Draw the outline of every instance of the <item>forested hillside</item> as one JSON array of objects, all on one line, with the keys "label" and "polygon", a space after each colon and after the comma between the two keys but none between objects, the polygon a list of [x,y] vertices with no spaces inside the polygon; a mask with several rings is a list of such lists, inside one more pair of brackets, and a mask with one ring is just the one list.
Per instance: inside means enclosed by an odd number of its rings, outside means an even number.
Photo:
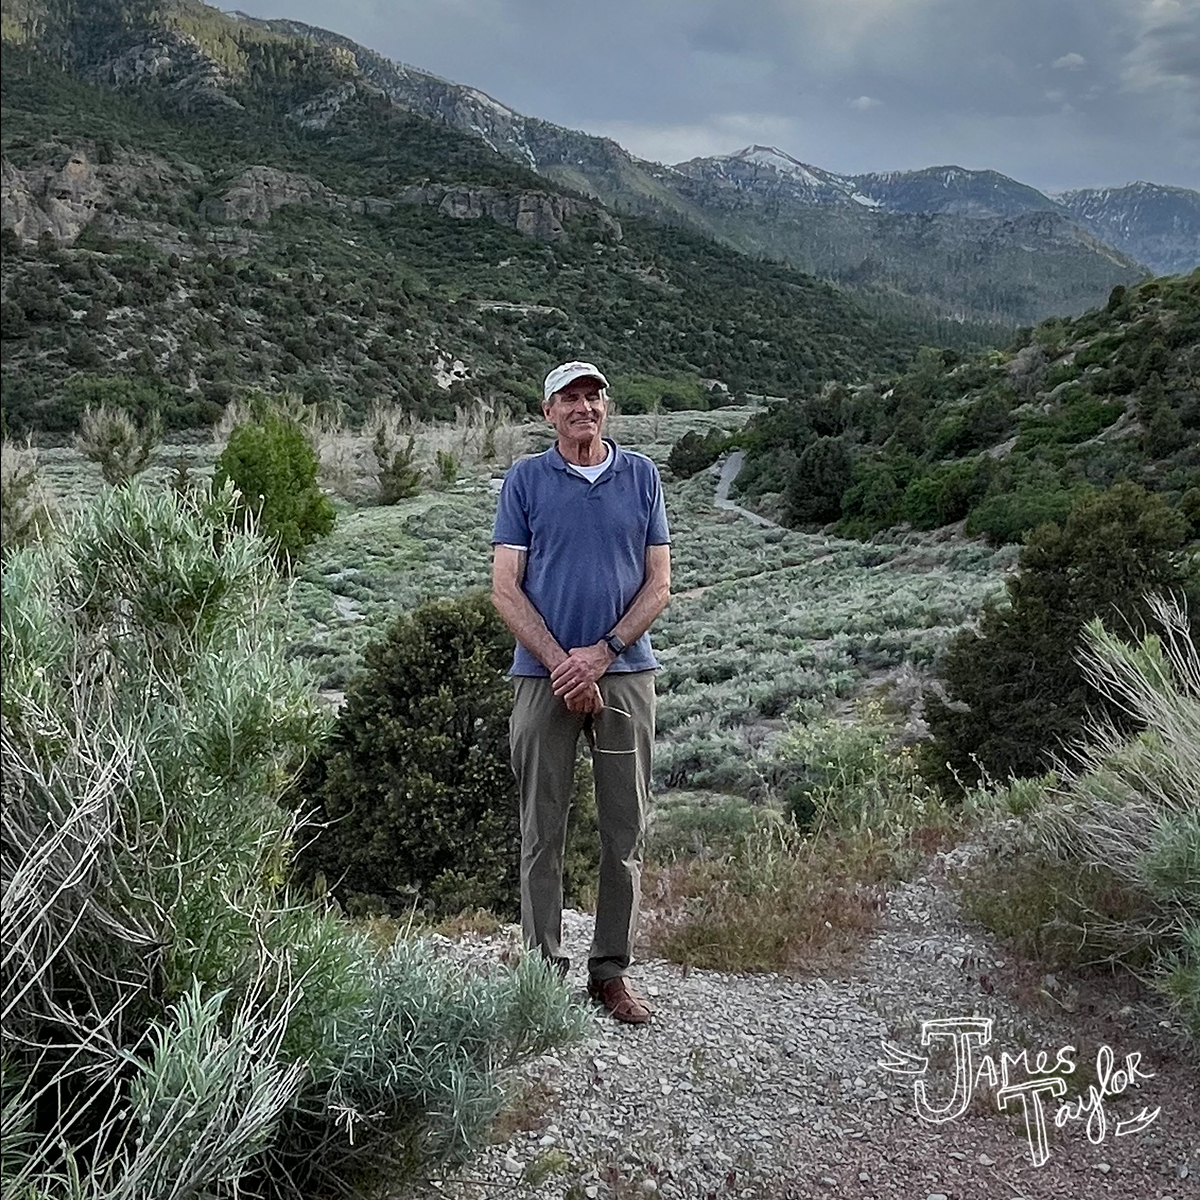
[{"label": "forested hillside", "polygon": [[[71,430],[83,408],[101,395],[136,409],[158,408],[176,427],[208,423],[239,388],[291,388],[313,402],[340,402],[353,413],[383,399],[434,416],[473,396],[519,408],[536,402],[536,381],[553,361],[586,353],[621,376],[668,380],[719,380],[731,392],[791,394],[830,378],[853,380],[903,365],[920,342],[981,344],[984,331],[946,321],[917,324],[873,317],[835,288],[786,268],[753,260],[695,234],[631,218],[616,219],[592,201],[558,189],[472,138],[400,109],[356,74],[338,49],[268,32],[197,4],[144,5],[136,12],[98,3],[94,20],[53,37],[54,17],[30,6],[6,5],[3,71],[4,233],[3,258],[4,418],[8,430]],[[319,109],[334,84],[342,85],[332,110]]]},{"label": "forested hillside", "polygon": [[1014,541],[1042,521],[1063,519],[1079,496],[1129,478],[1182,507],[1200,533],[1200,271],[1114,290],[1106,306],[1073,320],[1051,320],[1023,332],[1008,349],[972,355],[924,349],[908,371],[856,387],[832,386],[771,408],[754,423],[739,486],[746,496],[777,505],[786,519],[797,526],[837,522],[840,531],[860,536],[902,523],[926,530],[964,520],[967,534],[983,534],[995,542]]}]

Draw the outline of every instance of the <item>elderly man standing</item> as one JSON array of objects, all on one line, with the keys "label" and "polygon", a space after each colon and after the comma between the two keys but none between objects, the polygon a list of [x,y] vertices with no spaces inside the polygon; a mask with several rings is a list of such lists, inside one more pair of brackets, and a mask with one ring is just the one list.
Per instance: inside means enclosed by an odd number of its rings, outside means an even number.
[{"label": "elderly man standing", "polygon": [[647,631],[669,601],[670,542],[660,477],[653,461],[602,437],[607,413],[607,378],[590,362],[570,362],[551,370],[544,383],[543,413],[558,435],[550,450],[515,463],[504,480],[494,528],[493,601],[517,640],[512,671],[515,693],[510,729],[512,761],[520,795],[522,934],[565,976],[570,964],[561,948],[562,866],[578,736],[585,732],[591,747],[601,844],[600,874],[595,929],[589,959],[588,993],[621,1021],[642,1025],[652,1012],[627,981],[640,898],[641,851],[647,808],[655,716],[654,659]]}]

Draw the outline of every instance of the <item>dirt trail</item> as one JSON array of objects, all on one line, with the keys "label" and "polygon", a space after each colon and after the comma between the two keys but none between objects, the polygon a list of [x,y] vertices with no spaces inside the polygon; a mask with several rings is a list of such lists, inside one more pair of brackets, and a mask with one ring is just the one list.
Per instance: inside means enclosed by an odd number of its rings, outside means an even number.
[{"label": "dirt trail", "polygon": [[714,501],[716,507],[729,511],[733,511],[759,525],[766,527],[781,528],[778,522],[773,521],[739,505],[729,499],[728,495],[733,483],[740,471],[745,457],[744,450],[736,450],[730,454],[723,464]]}]

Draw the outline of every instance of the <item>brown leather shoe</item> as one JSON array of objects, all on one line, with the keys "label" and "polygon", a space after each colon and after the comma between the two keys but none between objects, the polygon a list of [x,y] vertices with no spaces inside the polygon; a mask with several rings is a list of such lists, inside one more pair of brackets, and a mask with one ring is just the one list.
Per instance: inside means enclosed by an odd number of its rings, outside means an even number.
[{"label": "brown leather shoe", "polygon": [[653,1014],[652,1008],[639,997],[625,977],[620,976],[607,980],[589,979],[587,987],[588,995],[595,1001],[601,1004],[619,1021],[634,1024],[644,1024],[649,1022]]}]

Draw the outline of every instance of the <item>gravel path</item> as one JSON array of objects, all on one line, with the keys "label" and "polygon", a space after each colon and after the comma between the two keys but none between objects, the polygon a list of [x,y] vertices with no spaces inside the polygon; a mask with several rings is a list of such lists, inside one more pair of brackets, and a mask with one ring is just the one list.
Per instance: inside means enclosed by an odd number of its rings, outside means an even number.
[{"label": "gravel path", "polygon": [[778,523],[739,505],[728,498],[729,492],[741,469],[746,453],[740,449],[731,453],[723,462],[715,494],[714,503],[717,508],[735,512],[756,524],[767,527],[780,527]]},{"label": "gravel path", "polygon": [[[1176,1032],[1139,995],[1115,996],[1111,984],[1094,999],[1005,960],[984,934],[964,924],[938,858],[928,875],[896,890],[879,933],[835,976],[723,975],[652,960],[636,963],[631,975],[658,1010],[650,1027],[625,1027],[598,1013],[586,1042],[527,1066],[525,1126],[492,1147],[461,1176],[441,1181],[440,1195],[456,1197],[538,1196],[554,1200],[628,1200],[656,1196],[692,1200],[790,1200],[801,1197],[1032,1198],[1161,1200],[1200,1196],[1200,1079],[1179,1050]],[[1074,1045],[1084,1096],[1099,1046],[1112,1046],[1119,1066],[1128,1052],[1142,1052],[1140,1071],[1155,1076],[1106,1103],[1110,1126],[1099,1144],[1089,1143],[1081,1120],[1058,1132],[1050,1121],[1050,1161],[1035,1167],[1020,1113],[1002,1113],[983,1083],[964,1116],[935,1126],[915,1117],[912,1080],[880,1068],[883,1039],[919,1054],[921,1021],[970,1015],[994,1018],[991,1053],[1047,1050],[1052,1064],[1059,1046]],[[495,938],[472,936],[444,948],[459,957],[498,959],[516,941],[515,929]],[[575,964],[585,963],[592,922],[586,914],[565,914],[565,945]],[[1117,1139],[1112,1123],[1135,1116],[1144,1105],[1162,1112],[1146,1131]],[[950,1097],[953,1061],[946,1055],[930,1075],[930,1095],[939,1104]],[[584,967],[575,965],[568,983],[584,999]],[[1068,1100],[1081,1089],[1068,1077]]]}]

